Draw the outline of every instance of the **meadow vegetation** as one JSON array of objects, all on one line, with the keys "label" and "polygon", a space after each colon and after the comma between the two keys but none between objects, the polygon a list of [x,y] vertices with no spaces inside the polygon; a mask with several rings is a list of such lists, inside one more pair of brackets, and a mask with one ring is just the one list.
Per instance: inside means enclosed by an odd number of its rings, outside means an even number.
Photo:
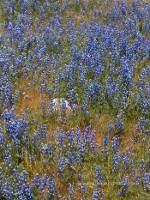
[{"label": "meadow vegetation", "polygon": [[[150,200],[150,2],[145,0],[23,0],[0,0],[0,153],[0,200],[114,200]],[[54,109],[54,99],[63,99],[59,109]],[[69,112],[66,101],[69,105]]]}]

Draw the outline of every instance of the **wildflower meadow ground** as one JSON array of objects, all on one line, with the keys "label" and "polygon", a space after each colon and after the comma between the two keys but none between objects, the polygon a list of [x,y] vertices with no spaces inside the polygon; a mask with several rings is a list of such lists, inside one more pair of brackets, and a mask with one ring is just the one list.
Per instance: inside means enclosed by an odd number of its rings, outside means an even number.
[{"label": "wildflower meadow ground", "polygon": [[0,200],[150,200],[150,195],[150,0],[0,0]]}]

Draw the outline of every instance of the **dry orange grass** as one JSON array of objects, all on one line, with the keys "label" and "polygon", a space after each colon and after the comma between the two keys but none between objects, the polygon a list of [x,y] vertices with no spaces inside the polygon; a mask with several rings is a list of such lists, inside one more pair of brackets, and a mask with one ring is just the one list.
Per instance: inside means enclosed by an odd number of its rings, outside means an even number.
[{"label": "dry orange grass", "polygon": [[16,107],[16,114],[20,114],[24,112],[27,108],[29,108],[35,111],[37,111],[39,106],[40,100],[41,102],[41,97],[34,88],[31,88],[31,89],[24,94],[23,94],[18,103]]},{"label": "dry orange grass", "polygon": [[108,122],[113,122],[113,116],[112,116],[109,114],[102,114],[101,116],[97,116],[94,121],[93,123],[95,127],[96,131],[95,138],[97,143],[100,144],[102,143],[103,138],[105,134],[106,132],[107,134],[107,126]]},{"label": "dry orange grass", "polygon": [[38,114],[38,113],[41,114],[40,103],[43,100],[45,100],[45,102],[48,102],[48,98],[45,94],[41,94],[36,86],[32,85],[31,81],[29,79],[25,79],[21,78],[19,82],[19,90],[21,94],[15,109],[16,114],[20,115],[21,114],[25,112],[26,112],[27,109],[31,109],[31,111],[32,111]]}]

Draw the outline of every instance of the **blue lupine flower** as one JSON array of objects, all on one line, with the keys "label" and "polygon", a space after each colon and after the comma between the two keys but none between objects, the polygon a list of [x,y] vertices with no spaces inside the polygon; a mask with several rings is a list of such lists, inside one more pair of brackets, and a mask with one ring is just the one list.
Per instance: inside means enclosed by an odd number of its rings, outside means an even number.
[{"label": "blue lupine flower", "polygon": [[81,155],[77,154],[75,158],[76,163],[79,165],[81,164]]},{"label": "blue lupine flower", "polygon": [[0,125],[0,146],[1,148],[4,143],[5,138],[4,137],[2,127]]},{"label": "blue lupine flower", "polygon": [[150,174],[149,173],[145,173],[143,178],[143,182],[144,188],[145,190],[150,191]]},{"label": "blue lupine flower", "polygon": [[96,174],[95,178],[98,183],[102,184],[104,181],[104,177],[102,173],[101,169],[98,165],[96,168]]},{"label": "blue lupine flower", "polygon": [[78,184],[78,186],[81,191],[81,192],[85,194],[87,191],[87,185],[81,182],[81,183]]},{"label": "blue lupine flower", "polygon": [[104,146],[108,146],[109,142],[108,136],[105,136],[103,140],[103,144]]},{"label": "blue lupine flower", "polygon": [[120,144],[119,139],[119,137],[115,136],[117,137],[113,137],[112,142],[112,148],[114,152],[117,152],[119,148],[119,142]]},{"label": "blue lupine flower", "polygon": [[11,144],[7,144],[4,156],[4,162],[7,164],[11,164],[12,160],[12,158],[11,154],[12,148]]},{"label": "blue lupine flower", "polygon": [[50,144],[42,144],[41,149],[42,154],[45,156],[52,156],[52,145]]},{"label": "blue lupine flower", "polygon": [[68,152],[67,162],[69,165],[73,163],[75,159],[71,152]]},{"label": "blue lupine flower", "polygon": [[58,160],[58,170],[59,172],[63,172],[63,171],[67,165],[66,159],[64,158],[60,158],[62,159]]},{"label": "blue lupine flower", "polygon": [[139,185],[142,183],[142,178],[140,176],[136,176],[135,181],[136,184]]},{"label": "blue lupine flower", "polygon": [[80,155],[84,155],[84,154],[86,150],[85,144],[82,142],[80,142],[80,146],[79,149]]},{"label": "blue lupine flower", "polygon": [[92,200],[99,200],[100,198],[99,197],[100,195],[98,190],[95,190],[92,195]]},{"label": "blue lupine flower", "polygon": [[117,133],[119,133],[123,131],[124,129],[124,127],[123,123],[122,123],[120,118],[116,118],[115,123],[115,129]]},{"label": "blue lupine flower", "polygon": [[124,153],[122,156],[123,166],[123,173],[125,173],[125,171],[129,168],[130,162],[129,156],[128,155]]},{"label": "blue lupine flower", "polygon": [[8,199],[10,199],[10,200],[14,198],[14,197],[11,185],[10,186],[9,180],[6,180],[6,181],[3,186],[2,191],[2,193],[4,196],[5,197]]},{"label": "blue lupine flower", "polygon": [[117,173],[119,169],[119,165],[120,157],[119,153],[115,153],[113,157],[112,163],[112,167],[113,171]]},{"label": "blue lupine flower", "polygon": [[145,169],[145,161],[142,159],[140,162],[140,168],[142,173],[144,173]]},{"label": "blue lupine flower", "polygon": [[100,187],[99,189],[98,185],[95,190],[93,192],[92,196],[92,200],[104,200],[104,195],[101,189]]},{"label": "blue lupine flower", "polygon": [[71,184],[69,184],[69,193],[70,199],[74,199],[74,186]]},{"label": "blue lupine flower", "polygon": [[128,181],[128,177],[123,177],[121,184],[121,186],[118,192],[119,197],[120,196],[124,196],[126,193],[128,189],[129,185]]}]

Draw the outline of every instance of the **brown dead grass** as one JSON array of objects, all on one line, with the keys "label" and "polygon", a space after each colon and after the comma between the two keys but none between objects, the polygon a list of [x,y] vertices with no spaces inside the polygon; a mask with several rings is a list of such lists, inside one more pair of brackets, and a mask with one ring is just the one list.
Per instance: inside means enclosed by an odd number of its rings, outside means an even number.
[{"label": "brown dead grass", "polygon": [[133,119],[129,121],[129,119],[125,124],[125,129],[124,133],[121,137],[122,141],[121,143],[121,147],[123,151],[128,151],[133,145],[133,140],[132,142],[133,137],[136,133],[136,123],[137,123],[135,119]]},{"label": "brown dead grass", "polygon": [[25,95],[22,95],[16,107],[16,114],[20,114],[22,113],[28,108],[32,109],[36,111],[38,109],[40,101],[41,101],[41,97],[34,88],[31,88],[30,90],[25,93]]},{"label": "brown dead grass", "polygon": [[97,143],[100,144],[101,144],[104,136],[107,132],[107,126],[108,122],[112,122],[114,119],[112,118],[114,117],[108,114],[103,114],[99,117],[98,115],[95,119],[94,124],[96,131],[96,133],[95,138]]},{"label": "brown dead grass", "polygon": [[45,94],[41,94],[38,90],[38,88],[31,84],[33,83],[28,79],[23,79],[22,77],[19,82],[19,90],[21,94],[17,104],[16,107],[15,112],[18,116],[19,115],[26,112],[27,109],[31,109],[30,110],[35,112],[36,113],[41,114],[40,103],[43,100],[45,100],[45,102],[48,102],[48,98]]},{"label": "brown dead grass", "polygon": [[3,33],[4,33],[4,31],[0,26],[0,34]]}]

